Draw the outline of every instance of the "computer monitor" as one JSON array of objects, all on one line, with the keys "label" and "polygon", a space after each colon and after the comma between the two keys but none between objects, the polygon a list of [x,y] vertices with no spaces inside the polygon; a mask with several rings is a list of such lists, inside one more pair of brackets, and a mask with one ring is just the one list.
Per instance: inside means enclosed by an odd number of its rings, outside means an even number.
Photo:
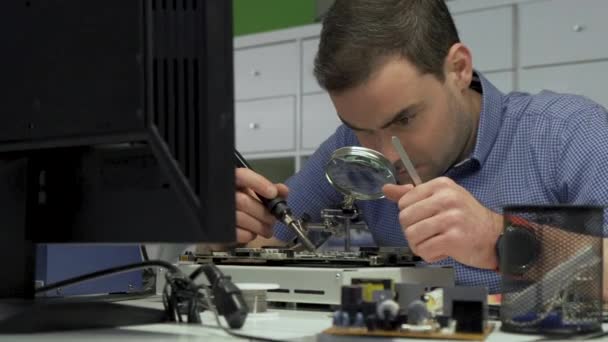
[{"label": "computer monitor", "polygon": [[[5,263],[3,280],[0,284],[0,299],[34,298],[35,243],[231,242],[235,240],[234,217],[234,165],[232,1],[220,0],[8,0],[0,5],[0,40],[4,43],[0,61],[0,226],[0,259]],[[0,322],[8,316],[7,310],[0,310]]]}]

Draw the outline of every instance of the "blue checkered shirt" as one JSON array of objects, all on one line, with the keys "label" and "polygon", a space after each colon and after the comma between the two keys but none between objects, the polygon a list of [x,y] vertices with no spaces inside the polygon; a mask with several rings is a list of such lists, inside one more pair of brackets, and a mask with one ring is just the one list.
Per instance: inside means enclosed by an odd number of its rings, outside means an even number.
[{"label": "blue checkered shirt", "polygon": [[[475,147],[470,157],[448,170],[445,175],[466,189],[484,206],[500,213],[503,206],[511,204],[556,204],[560,203],[606,205],[608,201],[608,114],[605,108],[583,97],[544,91],[536,95],[517,92],[504,95],[482,76],[478,75],[482,91],[482,108]],[[314,222],[320,220],[320,209],[338,205],[343,201],[342,195],[332,188],[324,176],[324,166],[335,149],[346,146],[359,146],[354,132],[342,124],[314,153],[299,172],[287,181],[290,191],[288,202],[298,216],[308,212]],[[377,246],[408,246],[398,220],[398,208],[396,204],[386,199],[357,202]],[[437,264],[454,266],[457,283],[461,285],[486,285],[492,293],[500,291],[500,277],[496,272],[469,267],[448,258]],[[274,227],[275,237],[285,241],[293,239],[293,234],[280,224]],[[604,236],[608,236],[608,226],[604,223]]]}]

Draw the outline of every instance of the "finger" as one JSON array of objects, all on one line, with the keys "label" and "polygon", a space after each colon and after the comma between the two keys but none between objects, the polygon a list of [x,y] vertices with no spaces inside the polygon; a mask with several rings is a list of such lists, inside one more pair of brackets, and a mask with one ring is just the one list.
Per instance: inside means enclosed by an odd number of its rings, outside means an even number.
[{"label": "finger", "polygon": [[[446,228],[445,225],[441,224],[444,221],[437,215],[432,217],[418,222],[413,225],[404,227],[404,232],[410,246],[417,250],[419,245],[425,241],[431,238],[444,232]],[[402,219],[401,212],[399,218],[401,223]]]},{"label": "finger", "polygon": [[398,202],[401,197],[411,190],[414,186],[410,184],[403,185],[387,184],[383,186],[382,190],[386,197],[390,200],[394,202]]},{"label": "finger", "polygon": [[260,197],[255,193],[253,189],[249,188],[243,188],[239,190],[247,194],[252,198],[259,202],[261,202]]},{"label": "finger", "polygon": [[440,256],[433,258],[429,258],[426,260],[425,261],[429,263],[435,263],[448,258],[448,256],[444,255],[440,255]]},{"label": "finger", "polygon": [[446,177],[438,177],[440,178],[433,179],[417,186],[400,198],[398,204],[400,209],[407,208],[413,204],[431,196],[435,193],[442,189],[452,187],[455,183],[450,179]]},{"label": "finger", "polygon": [[246,193],[241,191],[236,191],[235,196],[236,207],[237,211],[241,211],[247,213],[251,216],[258,220],[263,222],[269,225],[273,225],[276,221],[276,220],[263,204]]},{"label": "finger", "polygon": [[406,228],[411,226],[419,222],[432,217],[438,214],[442,210],[438,206],[437,201],[435,201],[433,196],[414,203],[408,207],[401,210],[400,214],[400,222],[402,227]]},{"label": "finger", "polygon": [[440,261],[444,260],[448,258],[448,256],[442,255],[440,255],[440,256],[428,258],[423,258],[424,261],[428,263],[436,263]]},{"label": "finger", "polygon": [[240,243],[247,243],[255,239],[256,235],[253,233],[245,229],[238,227],[237,228],[236,232],[237,238],[237,242]]},{"label": "finger", "polygon": [[260,175],[249,169],[243,168],[236,168],[235,171],[235,184],[237,188],[250,188],[256,193],[266,198],[271,199],[277,197],[278,191],[276,185],[274,184],[264,177]]},{"label": "finger", "polygon": [[236,211],[236,225],[251,232],[255,234],[264,236],[264,237],[268,238],[272,237],[272,230],[271,226],[256,219],[246,213],[241,211]]},{"label": "finger", "polygon": [[417,255],[424,259],[427,262],[435,262],[440,260],[445,259],[448,252],[449,245],[448,244],[448,240],[445,234],[440,234],[426,240],[417,246],[416,251],[417,251]]},{"label": "finger", "polygon": [[287,198],[289,192],[289,188],[284,184],[280,183],[276,184],[276,185],[278,189],[279,196],[283,197],[284,199]]},{"label": "finger", "polygon": [[[289,191],[288,187],[282,183],[278,183],[274,185],[277,185],[278,195],[286,199],[288,195]],[[255,200],[260,200],[260,196],[254,192],[254,190],[250,188],[246,188],[248,189],[242,189],[241,191],[248,193],[251,197],[257,199]]]}]

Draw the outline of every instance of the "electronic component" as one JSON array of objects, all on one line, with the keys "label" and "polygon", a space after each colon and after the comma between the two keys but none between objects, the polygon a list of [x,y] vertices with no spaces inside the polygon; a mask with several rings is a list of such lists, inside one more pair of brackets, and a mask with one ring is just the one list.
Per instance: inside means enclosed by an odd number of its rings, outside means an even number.
[{"label": "electronic component", "polygon": [[[411,337],[446,339],[477,340],[484,339],[492,330],[494,326],[487,323],[487,289],[480,287],[455,287],[435,288],[422,284],[394,284],[397,291],[395,296],[391,290],[381,289],[375,290],[371,301],[364,298],[366,286],[382,284],[381,279],[374,282],[367,282],[357,281],[358,285],[342,286],[342,302],[338,310],[333,313],[333,326],[323,333],[334,335],[364,336]],[[427,301],[443,298],[443,312],[430,310]],[[438,291],[443,291],[443,295],[438,295]],[[360,323],[364,320],[365,326]]]},{"label": "electronic component", "polygon": [[190,261],[198,263],[212,262],[219,265],[251,264],[280,265],[289,265],[312,266],[312,265],[349,267],[364,266],[414,266],[416,261],[421,260],[415,256],[408,247],[362,247],[357,251],[346,252],[342,251],[330,251],[320,252],[298,251],[288,248],[270,248],[237,248],[231,251],[221,252],[211,252],[194,255],[186,255],[182,257],[182,261]]},{"label": "electronic component", "polygon": [[[307,303],[319,305],[339,305],[341,301],[341,286],[350,285],[353,278],[372,279],[391,279],[393,283],[412,282],[428,282],[441,286],[453,286],[455,280],[454,269],[449,267],[439,267],[417,266],[413,264],[408,266],[356,266],[350,265],[342,266],[329,263],[323,264],[318,263],[314,264],[298,263],[282,264],[282,260],[277,264],[263,260],[261,264],[256,264],[255,261],[247,263],[247,258],[241,258],[246,262],[238,263],[217,264],[223,273],[230,276],[235,283],[271,283],[278,284],[280,288],[267,291],[267,297],[268,302],[293,303]],[[184,273],[189,274],[199,266],[193,261],[182,261],[178,266]],[[157,277],[157,293],[164,285],[164,277]]]}]

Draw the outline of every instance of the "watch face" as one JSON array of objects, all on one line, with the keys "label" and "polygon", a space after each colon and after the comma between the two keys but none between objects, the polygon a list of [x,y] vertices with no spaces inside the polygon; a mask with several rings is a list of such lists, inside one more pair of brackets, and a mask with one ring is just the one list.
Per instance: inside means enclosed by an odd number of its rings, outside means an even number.
[{"label": "watch face", "polygon": [[540,252],[540,244],[533,231],[529,228],[516,225],[509,221],[497,243],[497,252],[499,260],[501,273],[518,276],[524,274],[536,260]]}]

